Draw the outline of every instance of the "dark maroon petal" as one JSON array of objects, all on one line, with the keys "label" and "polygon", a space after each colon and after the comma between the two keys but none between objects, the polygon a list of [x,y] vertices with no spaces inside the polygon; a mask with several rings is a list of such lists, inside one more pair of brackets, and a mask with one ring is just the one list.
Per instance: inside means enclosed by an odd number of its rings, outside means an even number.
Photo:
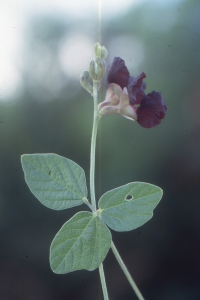
[{"label": "dark maroon petal", "polygon": [[137,121],[142,127],[149,128],[155,127],[156,125],[160,124],[161,121],[165,116],[167,109],[166,105],[164,104],[163,99],[161,93],[159,93],[154,91],[145,96],[141,101],[141,103],[136,112],[137,112],[138,117]]},{"label": "dark maroon petal", "polygon": [[123,60],[119,57],[115,57],[112,63],[108,69],[107,74],[107,79],[108,83],[114,83],[119,85],[122,89],[125,87],[127,87],[130,74],[126,66],[125,65],[124,60]]},{"label": "dark maroon petal", "polygon": [[144,72],[142,72],[139,76],[135,78],[131,76],[129,79],[128,86],[128,91],[130,102],[131,105],[138,104],[140,104],[141,100],[143,99],[145,95],[144,90],[146,86],[146,85],[143,81],[144,78],[146,78],[146,76]]}]

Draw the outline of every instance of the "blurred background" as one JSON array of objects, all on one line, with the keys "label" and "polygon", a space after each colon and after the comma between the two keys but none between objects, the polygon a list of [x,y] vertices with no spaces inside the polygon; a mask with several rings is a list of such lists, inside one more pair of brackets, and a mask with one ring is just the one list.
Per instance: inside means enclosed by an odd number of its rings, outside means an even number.
[{"label": "blurred background", "polygon": [[[99,130],[97,149],[96,190],[98,197],[109,190],[133,181],[144,181],[160,186],[164,191],[164,196],[154,213],[154,217],[143,226],[133,231],[124,233],[112,232],[113,239],[123,259],[146,300],[193,300],[200,299],[200,172],[200,0],[139,0],[101,1],[102,11],[101,20],[98,20],[98,1],[65,0],[40,0],[0,0],[0,180],[0,300],[30,300],[103,299],[98,271],[78,271],[64,275],[57,275],[52,272],[49,265],[49,251],[50,243],[61,226],[78,211],[88,209],[82,206],[63,211],[53,211],[43,206],[30,192],[25,182],[20,160],[21,155],[27,153],[56,153],[75,161],[85,170],[88,181],[89,176],[89,157],[93,108],[92,97],[79,85],[79,74],[86,69],[93,54],[93,45],[98,41],[99,27],[101,22],[102,43],[109,51],[107,63],[111,63],[115,55],[124,58],[131,75],[136,76],[144,70],[146,74],[147,93],[155,90],[162,93],[168,109],[166,117],[160,125],[152,129],[146,129],[120,116],[103,116]],[[117,300],[137,299],[110,250],[104,265],[110,299]],[[104,100],[106,83],[102,83],[100,99]]]}]

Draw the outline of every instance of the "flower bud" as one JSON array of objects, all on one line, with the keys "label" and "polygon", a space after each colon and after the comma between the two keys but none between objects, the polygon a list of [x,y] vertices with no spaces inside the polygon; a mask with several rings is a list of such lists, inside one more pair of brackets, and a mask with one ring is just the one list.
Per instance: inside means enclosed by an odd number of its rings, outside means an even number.
[{"label": "flower bud", "polygon": [[90,79],[89,73],[88,71],[84,71],[80,76],[80,82],[83,88],[85,89],[91,94],[93,93],[93,89],[90,83],[89,82],[89,77]]},{"label": "flower bud", "polygon": [[94,51],[95,57],[100,58],[101,58],[101,45],[97,42],[94,46]]},{"label": "flower bud", "polygon": [[98,58],[97,57],[96,62],[93,60],[92,60],[89,65],[89,73],[92,79],[98,81],[101,79],[105,72],[106,68],[106,64],[104,60],[100,58]]},{"label": "flower bud", "polygon": [[96,64],[94,60],[91,60],[89,66],[89,73],[92,79],[96,79],[96,68],[97,68]]},{"label": "flower bud", "polygon": [[100,78],[102,78],[106,70],[106,63],[103,59],[99,58],[98,59],[97,57],[96,62],[99,68],[98,73],[99,71],[98,75],[99,73]]},{"label": "flower bud", "polygon": [[108,53],[107,49],[103,46],[102,45],[101,54],[101,58],[105,60],[108,54]]},{"label": "flower bud", "polygon": [[98,58],[104,59],[106,58],[108,53],[107,49],[103,46],[101,46],[98,42],[94,45],[94,49],[95,59]]}]

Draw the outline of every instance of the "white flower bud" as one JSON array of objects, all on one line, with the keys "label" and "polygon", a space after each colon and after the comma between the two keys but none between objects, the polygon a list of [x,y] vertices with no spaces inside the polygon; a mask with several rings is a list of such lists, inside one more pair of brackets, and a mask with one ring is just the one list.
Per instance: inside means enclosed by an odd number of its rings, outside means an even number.
[{"label": "white flower bud", "polygon": [[80,82],[83,88],[89,92],[91,94],[93,94],[93,89],[90,83],[89,82],[89,77],[90,79],[89,73],[88,71],[84,71],[80,76]]},{"label": "white flower bud", "polygon": [[103,46],[102,46],[97,42],[94,46],[94,50],[95,58],[100,58],[104,60],[106,59],[108,53],[107,49]]},{"label": "white flower bud", "polygon": [[106,68],[106,64],[104,60],[100,58],[98,58],[97,57],[96,62],[93,60],[92,60],[89,65],[89,73],[92,79],[96,81],[99,81],[101,79],[105,72]]}]

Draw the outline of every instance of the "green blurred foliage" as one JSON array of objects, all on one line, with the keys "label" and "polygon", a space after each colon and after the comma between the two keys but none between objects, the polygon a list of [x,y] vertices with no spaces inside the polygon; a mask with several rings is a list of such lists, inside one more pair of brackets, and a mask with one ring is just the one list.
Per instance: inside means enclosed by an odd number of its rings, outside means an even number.
[{"label": "green blurred foliage", "polygon": [[[155,212],[153,219],[137,230],[127,233],[113,233],[113,238],[125,262],[147,300],[171,299],[199,299],[200,262],[199,255],[200,246],[199,237],[200,225],[199,221],[200,203],[199,198],[200,154],[200,91],[199,87],[200,69],[200,1],[185,0],[176,5],[164,6],[148,1],[136,9],[135,7],[111,20],[102,20],[102,33],[103,43],[109,51],[110,42],[117,37],[128,34],[141,41],[144,46],[145,57],[140,69],[146,73],[147,92],[154,90],[161,91],[168,109],[167,116],[159,126],[148,130],[120,116],[104,116],[101,121],[97,145],[96,184],[98,198],[106,191],[132,181],[144,181],[160,186],[164,191],[164,197]],[[0,214],[1,246],[0,297],[5,300],[20,299],[53,299],[103,299],[97,271],[93,272],[80,271],[70,274],[59,276],[52,273],[49,266],[48,255],[51,241],[64,222],[76,212],[87,207],[74,208],[66,211],[56,212],[43,207],[31,193],[25,183],[20,162],[20,155],[26,153],[56,153],[75,161],[85,170],[88,183],[89,175],[89,157],[93,110],[92,97],[79,85],[79,78],[68,77],[62,70],[58,57],[58,46],[70,31],[75,28],[81,28],[82,23],[71,19],[67,21],[53,16],[37,16],[30,22],[25,38],[24,66],[22,70],[23,80],[23,92],[18,94],[8,103],[0,102],[0,154],[1,172],[0,176],[1,188]],[[105,261],[105,271],[111,299],[137,299],[110,252]],[[49,59],[49,67],[40,78],[37,77],[39,65],[45,59]],[[97,34],[96,25],[87,27],[87,32],[95,44]],[[175,20],[171,27],[164,24],[173,16]],[[60,84],[59,90],[48,88],[55,85],[55,81]],[[105,84],[101,92],[102,101],[105,94]],[[108,64],[114,58],[108,55]],[[130,69],[132,75],[137,76],[134,70]],[[137,60],[137,56],[129,59]]]}]

